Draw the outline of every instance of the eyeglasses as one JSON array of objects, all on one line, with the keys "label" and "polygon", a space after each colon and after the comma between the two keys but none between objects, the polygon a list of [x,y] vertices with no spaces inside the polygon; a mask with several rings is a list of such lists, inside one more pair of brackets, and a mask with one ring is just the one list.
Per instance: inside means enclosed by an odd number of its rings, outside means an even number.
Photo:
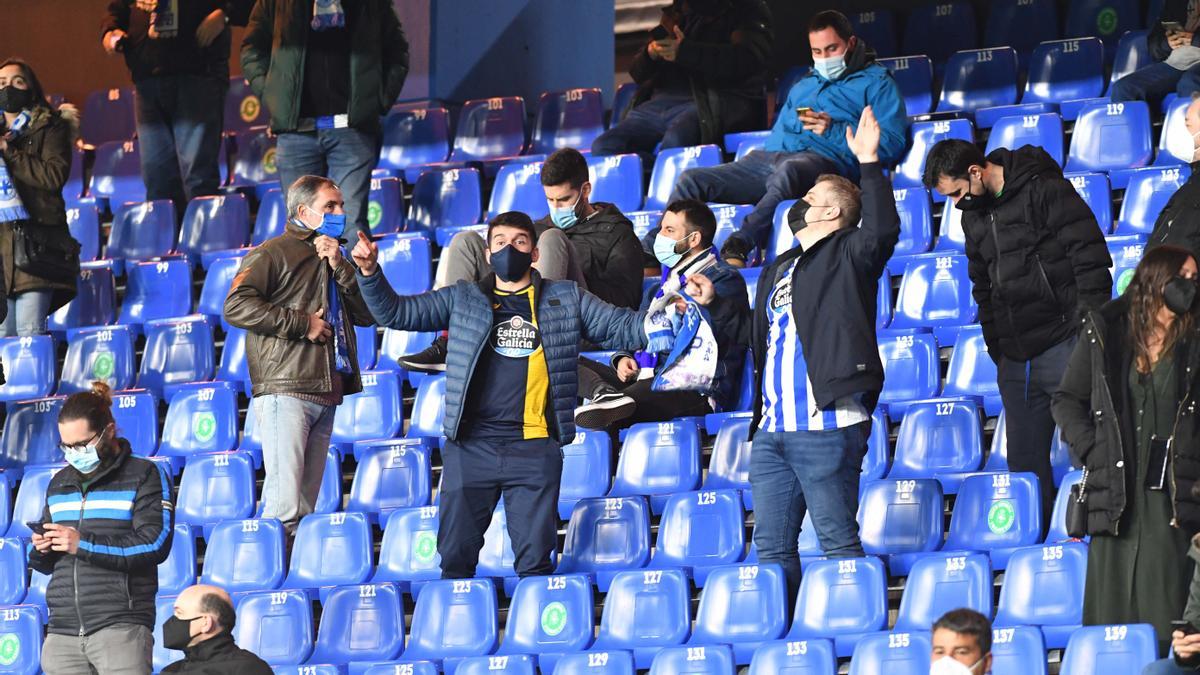
[{"label": "eyeglasses", "polygon": [[85,450],[90,444],[96,440],[103,434],[103,430],[93,435],[92,437],[85,441],[75,444],[60,443],[59,446],[64,453],[69,452],[77,452]]}]

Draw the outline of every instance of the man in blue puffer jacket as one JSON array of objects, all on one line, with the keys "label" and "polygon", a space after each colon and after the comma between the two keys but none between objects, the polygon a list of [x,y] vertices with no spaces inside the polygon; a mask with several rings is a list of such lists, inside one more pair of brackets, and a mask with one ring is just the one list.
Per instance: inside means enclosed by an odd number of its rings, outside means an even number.
[{"label": "man in blue puffer jacket", "polygon": [[378,269],[376,245],[362,233],[351,255],[359,268],[359,290],[379,325],[401,330],[448,331],[443,459],[438,546],[444,578],[472,578],[493,511],[502,493],[519,577],[551,573],[550,557],[557,541],[557,508],[562,461],[561,444],[573,440],[579,345],[584,338],[607,349],[637,350],[647,345],[642,313],[616,308],[579,289],[574,282],[545,280],[530,267],[538,258],[535,227],[526,213],[506,212],[489,222],[487,255],[494,274],[480,283],[463,282],[417,296],[398,296]]},{"label": "man in blue puffer jacket", "polygon": [[841,13],[831,10],[818,13],[809,23],[808,34],[815,69],[793,87],[762,150],[751,152],[738,161],[714,167],[688,170],[681,175],[670,200],[689,198],[709,202],[745,204],[756,201],[755,209],[746,216],[739,230],[728,238],[722,248],[720,257],[740,268],[755,247],[763,250],[771,236],[774,211],[780,202],[806,194],[821,174],[836,174],[858,181],[858,163],[845,142],[846,129],[856,126],[864,108],[870,104],[882,130],[878,159],[884,167],[898,162],[905,148],[908,123],[903,98],[888,69],[874,60],[874,52],[852,33],[850,21]]}]

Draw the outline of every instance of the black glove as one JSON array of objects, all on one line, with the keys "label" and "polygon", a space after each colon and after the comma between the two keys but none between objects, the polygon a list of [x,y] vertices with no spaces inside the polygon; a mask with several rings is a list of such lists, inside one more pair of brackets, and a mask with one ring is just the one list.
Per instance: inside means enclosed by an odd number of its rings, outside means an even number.
[{"label": "black glove", "polygon": [[725,242],[722,247],[720,253],[721,258],[725,260],[732,259],[737,259],[744,263],[748,260],[749,254],[754,250],[754,245],[735,233],[730,236]]}]

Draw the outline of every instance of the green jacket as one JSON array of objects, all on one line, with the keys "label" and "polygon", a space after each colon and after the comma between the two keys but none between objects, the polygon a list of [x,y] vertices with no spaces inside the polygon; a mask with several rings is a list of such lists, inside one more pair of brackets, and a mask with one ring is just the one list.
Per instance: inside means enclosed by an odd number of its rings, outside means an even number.
[{"label": "green jacket", "polygon": [[[258,0],[251,14],[241,51],[242,74],[270,113],[272,130],[278,133],[295,131],[298,125],[305,56],[313,5],[312,0]],[[361,130],[375,130],[401,91],[409,69],[408,45],[391,0],[356,0],[362,4],[348,13],[348,28],[353,46],[350,60],[351,80],[348,116],[350,125]]]}]

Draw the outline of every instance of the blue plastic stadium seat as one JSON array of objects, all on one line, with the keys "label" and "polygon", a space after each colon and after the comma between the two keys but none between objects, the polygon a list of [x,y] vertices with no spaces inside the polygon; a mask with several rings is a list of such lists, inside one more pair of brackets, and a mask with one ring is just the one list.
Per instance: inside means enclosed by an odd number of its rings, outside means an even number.
[{"label": "blue plastic stadium seat", "polygon": [[906,632],[882,632],[865,636],[857,645],[850,663],[850,675],[878,675],[882,673],[889,675],[925,675],[929,673],[932,649],[929,632],[910,633]]},{"label": "blue plastic stadium seat", "polygon": [[224,521],[215,526],[207,538],[207,546],[201,583],[219,586],[232,593],[255,590],[270,590],[278,587],[284,578],[284,533],[280,521],[273,519],[249,519]]},{"label": "blue plastic stadium seat", "polygon": [[1194,147],[1191,133],[1187,130],[1185,122],[1185,113],[1191,102],[1190,97],[1175,99],[1166,107],[1154,165],[1159,166],[1173,166],[1188,165],[1193,157]]},{"label": "blue plastic stadium seat", "polygon": [[745,518],[740,494],[736,489],[676,493],[668,499],[660,522],[655,554],[650,564],[652,568],[682,568],[691,571],[698,587],[704,587],[709,572],[715,566],[732,564],[742,560],[745,543]]},{"label": "blue plastic stadium seat", "polygon": [[[75,146],[71,154],[71,163],[67,178],[62,190],[63,197],[68,208],[79,205],[84,200],[86,193],[84,177],[84,166],[88,153],[83,148]],[[95,199],[89,199],[88,202],[95,206]],[[74,237],[74,230],[71,231]]]},{"label": "blue plastic stadium seat", "polygon": [[623,119],[628,112],[635,97],[637,92],[637,87],[636,83],[630,82],[626,82],[618,86],[613,98],[610,118],[607,124],[609,128]]},{"label": "blue plastic stadium seat", "polygon": [[1045,543],[1050,544],[1069,540],[1070,536],[1066,531],[1066,513],[1070,497],[1070,487],[1082,480],[1082,470],[1072,470],[1065,475],[1059,487],[1052,512]]},{"label": "blue plastic stadium seat", "polygon": [[899,256],[923,253],[929,250],[933,240],[931,205],[928,189],[912,187],[893,190],[893,193],[901,223],[900,237],[893,254]]},{"label": "blue plastic stadium seat", "polygon": [[904,576],[919,557],[941,547],[944,531],[943,492],[939,483],[932,479],[871,480],[864,484],[859,502],[858,517],[863,548],[868,554],[884,556],[892,576]]},{"label": "blue plastic stadium seat", "polygon": [[532,162],[509,162],[501,166],[496,176],[491,194],[487,211],[487,218],[492,218],[501,213],[514,210],[526,213],[532,218],[537,219],[548,215],[549,211],[544,191],[540,181],[542,162],[538,161]]},{"label": "blue plastic stadium seat", "polygon": [[[0,480],[0,536],[10,528],[10,515],[13,509],[13,487],[9,480]],[[40,515],[36,518],[41,519]]]},{"label": "blue plastic stadium seat", "polygon": [[[454,671],[459,675],[487,675],[491,673],[496,673],[502,675],[534,675],[538,672],[551,672],[551,669],[546,666],[546,662],[556,663],[558,659],[548,659],[548,655],[536,658],[528,654],[504,655],[467,657],[461,660]],[[539,671],[535,664],[540,665],[545,671]]]},{"label": "blue plastic stadium seat", "polygon": [[993,629],[992,650],[992,673],[1019,673],[1031,675],[1047,675],[1047,664],[1045,644],[1040,630],[1031,626],[1014,627]]},{"label": "blue plastic stadium seat", "polygon": [[70,328],[110,324],[114,321],[116,316],[115,285],[113,274],[113,260],[103,260],[82,264],[76,283],[77,295],[73,300],[50,315],[47,328],[57,337]]},{"label": "blue plastic stadium seat", "polygon": [[547,154],[561,148],[589,148],[594,140],[603,130],[603,103],[601,91],[595,88],[581,88],[562,91],[550,91],[542,93],[539,99],[531,136],[530,153]]},{"label": "blue plastic stadium seat", "polygon": [[8,404],[0,446],[3,450],[0,460],[0,468],[19,474],[26,465],[47,464],[64,461],[59,445],[61,439],[58,432],[57,419],[66,397],[51,397]]},{"label": "blue plastic stadium seat", "polygon": [[0,538],[0,604],[5,606],[19,604],[27,594],[26,563],[25,545],[20,538]]},{"label": "blue plastic stadium seat", "polygon": [[966,477],[960,485],[944,550],[984,551],[990,554],[994,569],[1002,570],[1007,567],[1008,559],[1017,548],[1038,543],[1041,538],[1042,517],[1037,476],[1030,473],[1006,473],[1002,474],[979,474]]},{"label": "blue plastic stadium seat", "polygon": [[443,418],[444,412],[446,379],[444,373],[432,376],[426,376],[421,380],[416,393],[410,418],[410,426],[406,435],[409,438],[423,438],[440,439],[443,431]]},{"label": "blue plastic stadium seat", "polygon": [[276,162],[276,139],[267,134],[267,127],[255,127],[233,135],[234,144],[236,149],[236,157],[230,182],[230,187],[244,188],[268,185],[278,188],[279,177]]},{"label": "blue plastic stadium seat", "polygon": [[780,639],[787,629],[787,607],[784,575],[782,569],[775,564],[721,566],[712,570],[701,594],[692,636],[688,645],[732,644],[735,662],[739,665],[748,664],[754,651],[764,642]]},{"label": "blue plastic stadium seat", "polygon": [[425,659],[443,663],[446,672],[452,672],[458,660],[464,657],[493,654],[498,643],[497,607],[496,592],[491,581],[486,579],[466,580],[438,580],[427,583],[417,600],[412,618],[408,645],[404,653],[405,659]]},{"label": "blue plastic stadium seat", "polygon": [[[502,497],[493,512],[491,520],[485,533],[482,547],[479,553],[475,576],[482,578],[491,578],[503,583],[502,588],[506,595],[512,595],[519,580],[515,569],[516,559],[508,529],[507,515]],[[552,550],[550,562],[554,563],[555,554]]]},{"label": "blue plastic stadium seat", "polygon": [[406,233],[384,235],[376,240],[379,251],[379,262],[380,268],[396,292],[403,295],[414,295],[430,290],[432,281],[430,247],[429,240],[420,234]]},{"label": "blue plastic stadium seat", "polygon": [[722,163],[721,150],[717,145],[701,145],[663,149],[657,155],[645,201],[645,208],[659,210],[665,208],[679,178],[683,172],[691,169],[717,166]]},{"label": "blue plastic stadium seat", "polygon": [[100,248],[99,241],[99,217],[98,210],[95,204],[82,203],[69,206],[66,211],[70,235],[79,242],[81,247],[80,254],[80,262],[88,262],[96,260],[99,255]]},{"label": "blue plastic stadium seat", "polygon": [[6,661],[12,660],[3,665],[4,672],[31,675],[40,672],[40,660],[43,635],[43,620],[39,608],[28,605],[13,605],[0,608],[0,638],[6,645]]},{"label": "blue plastic stadium seat", "polygon": [[976,48],[977,31],[974,11],[970,3],[958,1],[916,7],[909,14],[904,33],[902,48],[903,54],[925,54],[938,64],[944,64],[955,52]]},{"label": "blue plastic stadium seat", "polygon": [[[306,665],[299,665],[277,666],[272,669],[275,675],[344,675],[346,671],[346,667],[340,665],[326,664],[310,664]],[[414,675],[423,675],[429,671],[424,670],[414,671]],[[387,673],[390,675],[393,671],[388,669]],[[436,675],[436,668],[431,675]],[[354,664],[357,666],[363,665],[361,664]]]},{"label": "blue plastic stadium seat", "polygon": [[1146,242],[1146,237],[1138,235],[1105,238],[1114,265],[1111,270],[1113,281],[1113,298],[1122,294],[1132,280],[1137,264],[1141,260]]},{"label": "blue plastic stadium seat", "polygon": [[961,51],[949,57],[946,67],[941,95],[938,105],[938,112],[969,112],[980,108],[1015,104],[1018,98],[1017,83],[1018,64],[1016,51],[1012,47],[1003,46],[985,49]]},{"label": "blue plastic stadium seat", "polygon": [[1083,106],[1098,99],[1105,89],[1104,70],[1104,49],[1101,41],[1093,37],[1082,37],[1070,39],[1045,42],[1038,46],[1031,59],[1028,78],[1021,105],[1040,104],[1061,105],[1064,120],[1075,120]]},{"label": "blue plastic stadium seat", "polygon": [[251,237],[251,245],[256,246],[271,238],[280,235],[284,230],[288,218],[281,188],[274,187],[265,191],[260,198],[259,204]]},{"label": "blue plastic stadium seat", "polygon": [[938,478],[947,494],[955,493],[961,478],[944,475],[978,470],[983,460],[983,431],[979,407],[971,400],[935,399],[913,403],[909,406],[899,429],[894,460],[888,477],[892,479],[913,478]]},{"label": "blue plastic stadium seat", "polygon": [[44,397],[54,391],[57,372],[56,360],[53,337],[45,335],[4,338],[0,339],[0,357],[6,382],[0,386],[0,401],[13,401]]},{"label": "blue plastic stadium seat", "polygon": [[314,514],[331,514],[341,510],[343,498],[342,491],[342,481],[341,458],[337,448],[331,446],[327,451],[325,467],[322,477],[322,481],[317,501],[314,505]]},{"label": "blue plastic stadium seat", "polygon": [[442,163],[448,158],[450,149],[450,122],[448,110],[441,107],[420,107],[394,106],[382,122],[382,145],[378,166],[383,169],[404,172],[406,182],[415,182],[423,165]]},{"label": "blue plastic stadium seat", "polygon": [[252,127],[268,124],[269,120],[269,115],[263,107],[259,98],[251,91],[248,82],[242,77],[236,76],[229,79],[229,87],[226,93],[223,117],[226,131],[245,131]]},{"label": "blue plastic stadium seat", "polygon": [[114,403],[112,410],[118,433],[128,441],[134,453],[143,456],[151,456],[156,453],[158,445],[158,423],[157,402],[151,393],[143,390],[127,390],[114,395]]},{"label": "blue plastic stadium seat", "polygon": [[178,245],[178,252],[186,254],[194,264],[202,255],[207,256],[213,253],[243,247],[248,243],[250,227],[249,204],[245,196],[235,192],[225,195],[196,197],[189,202],[183,218]]},{"label": "blue plastic stadium seat", "polygon": [[313,622],[311,600],[302,590],[249,592],[235,597],[238,620],[234,629],[234,637],[237,644],[244,649],[251,651],[272,665],[292,665],[305,663],[313,650]]},{"label": "blue plastic stadium seat", "polygon": [[670,494],[696,489],[700,483],[700,434],[696,425],[685,421],[640,423],[630,426],[621,450],[610,496],[619,497],[638,495],[648,495],[655,513],[660,513]]},{"label": "blue plastic stadium seat", "polygon": [[[958,327],[974,323],[979,311],[972,294],[972,286],[967,271],[967,256],[935,254],[908,257],[903,273],[891,329],[914,328],[952,329],[955,333]],[[947,339],[939,339],[940,343],[946,343]]]},{"label": "blue plastic stadium seat", "polygon": [[197,306],[197,312],[210,317],[215,321],[223,321],[224,309],[224,303],[233,281],[240,267],[242,259],[249,249],[236,249],[222,252],[212,258],[208,265],[207,270]]},{"label": "blue plastic stadium seat", "polygon": [[640,156],[636,154],[624,154],[605,157],[593,156],[588,157],[589,172],[592,185],[591,201],[613,203],[623,213],[640,210],[642,203],[642,164]]},{"label": "blue plastic stadium seat", "polygon": [[43,574],[35,570],[31,570],[30,579],[26,596],[21,604],[32,605],[36,607],[46,615],[48,614],[48,610],[45,598],[46,591],[50,579],[50,575]]},{"label": "blue plastic stadium seat", "polygon": [[384,519],[392,510],[429,505],[431,495],[431,473],[430,448],[421,443],[406,439],[364,441],[355,444],[354,454],[357,459],[357,466],[346,510],[381,515]]},{"label": "blue plastic stadium seat", "polygon": [[969,396],[982,398],[985,414],[990,417],[999,415],[1002,409],[998,385],[996,365],[989,354],[980,326],[972,325],[960,329],[950,360],[946,383],[942,394],[947,397],[958,397]]},{"label": "blue plastic stadium seat", "polygon": [[640,238],[644,237],[654,228],[659,226],[663,212],[660,210],[644,211],[630,212],[625,214],[632,223],[635,234]]},{"label": "blue plastic stadium seat", "polygon": [[197,562],[195,537],[190,526],[186,524],[175,523],[170,551],[167,559],[158,565],[158,595],[177,595],[184,589],[196,583],[196,572]]},{"label": "blue plastic stadium seat", "polygon": [[[397,178],[391,177],[371,178],[366,217],[370,233],[377,234],[397,232],[404,229],[403,191],[401,181]],[[353,245],[348,243],[348,247]]]},{"label": "blue plastic stadium seat", "polygon": [[882,561],[873,557],[813,560],[805,565],[792,625],[786,637],[791,640],[817,637],[834,639],[838,657],[849,656],[864,634],[886,629],[888,617],[887,592],[887,576]]},{"label": "blue plastic stadium seat", "polygon": [[177,388],[170,400],[164,423],[159,453],[166,456],[187,457],[199,453],[223,452],[234,450],[238,442],[237,412],[238,406],[237,391],[232,383],[226,382],[187,383]]},{"label": "blue plastic stadium seat", "polygon": [[601,591],[606,591],[615,572],[644,567],[650,561],[650,509],[645,499],[638,497],[613,498],[581,499],[576,505],[568,525],[563,549],[557,570],[559,574],[583,572],[597,574],[597,584]]},{"label": "blue plastic stadium seat", "polygon": [[330,592],[323,603],[322,615],[314,649],[308,661],[312,663],[337,663],[374,661],[395,659],[404,649],[404,607],[400,592],[392,584],[341,585]]},{"label": "blue plastic stadium seat", "polygon": [[[181,651],[167,649],[163,646],[162,631],[163,622],[157,622],[153,629],[153,642],[152,665],[155,672],[160,671],[170,664],[185,658],[185,654]],[[175,597],[158,595],[155,599],[156,616],[168,617],[173,615]]]},{"label": "blue plastic stadium seat", "polygon": [[995,121],[985,151],[988,155],[997,148],[1016,149],[1025,145],[1033,145],[1041,147],[1061,166],[1064,160],[1064,143],[1062,118],[1056,113],[1040,113],[1040,114],[1006,116]]},{"label": "blue plastic stadium seat", "polygon": [[1112,228],[1113,223],[1111,189],[1107,175],[1102,173],[1084,172],[1070,174],[1066,176],[1075,189],[1090,207],[1102,232],[1106,235]]},{"label": "blue plastic stadium seat", "polygon": [[634,653],[636,666],[640,669],[649,666],[655,654],[664,647],[681,645],[689,638],[691,630],[690,605],[690,584],[682,570],[638,570],[618,572],[613,578],[605,599],[599,632],[595,645],[596,649],[630,650]]},{"label": "blue plastic stadium seat", "polygon": [[1114,673],[1141,673],[1143,667],[1158,659],[1158,643],[1154,627],[1148,624],[1131,624],[1127,625],[1110,625],[1088,626],[1075,631],[1067,644],[1060,671],[1061,675],[1083,675],[1087,673],[1109,672]]},{"label": "blue plastic stadium seat", "polygon": [[1135,172],[1130,176],[1115,231],[1115,235],[1150,235],[1162,210],[1175,193],[1190,178],[1191,170],[1187,164],[1173,167],[1149,168]]},{"label": "blue plastic stadium seat", "polygon": [[803,79],[809,75],[811,71],[811,67],[795,65],[788,68],[779,76],[777,84],[776,101],[776,108],[780,107],[785,104],[788,97],[792,89]]},{"label": "blue plastic stadium seat", "polygon": [[525,145],[525,104],[521,97],[498,97],[467,101],[460,112],[453,149],[450,158],[451,162],[484,161],[521,155]]},{"label": "blue plastic stadium seat", "polygon": [[410,226],[432,230],[442,227],[467,225],[479,222],[482,215],[480,177],[478,170],[471,168],[449,168],[424,170],[416,181],[411,197],[407,220]]},{"label": "blue plastic stadium seat", "polygon": [[176,212],[173,204],[169,199],[145,202],[130,202],[113,209],[114,215],[105,255],[109,258],[119,260],[144,260],[169,254],[174,247]]},{"label": "blue plastic stadium seat", "polygon": [[[1109,88],[1111,93],[1111,85],[1123,77],[1154,62],[1149,53],[1146,30],[1131,30],[1123,34],[1119,39],[1114,59]],[[1152,21],[1158,21],[1158,13],[1156,12],[1150,15]]]},{"label": "blue plastic stadium seat", "polygon": [[906,113],[911,116],[929,113],[933,108],[933,67],[929,57],[922,54],[904,57],[879,59],[878,63],[885,66],[891,72],[904,100]]},{"label": "blue plastic stadium seat", "polygon": [[750,448],[749,434],[750,418],[742,416],[726,418],[717,432],[703,486],[704,490],[729,489],[740,489],[744,507],[748,510],[753,510],[753,500],[749,482]]},{"label": "blue plastic stadium seat", "polygon": [[734,672],[735,661],[733,652],[728,645],[707,644],[695,646],[667,648],[661,651],[654,659],[649,671],[650,675],[724,675]]},{"label": "blue plastic stadium seat", "polygon": [[989,560],[985,554],[951,551],[928,554],[916,560],[908,574],[894,629],[900,631],[926,630],[946,612],[963,607],[975,610],[988,617],[992,615],[993,582]]},{"label": "blue plastic stadium seat", "polygon": [[902,416],[908,402],[931,398],[937,395],[940,382],[940,368],[937,345],[932,334],[913,330],[889,330],[880,332],[878,346],[885,373],[885,382],[879,403],[884,404],[890,418],[896,420]]},{"label": "blue plastic stadium seat", "polygon": [[717,220],[717,229],[714,236],[713,245],[719,249],[728,238],[732,234],[741,226],[743,220],[753,209],[752,205],[714,204],[708,204]]},{"label": "blue plastic stadium seat", "polygon": [[1083,595],[1087,564],[1087,545],[1079,541],[1042,546],[1032,546],[1019,549],[1011,555],[1001,590],[994,627],[1004,627],[1022,625],[1041,626],[1047,648],[1054,649],[1064,647],[1070,635],[1082,622]]},{"label": "blue plastic stadium seat", "polygon": [[562,653],[586,650],[593,643],[594,625],[594,604],[592,583],[585,574],[527,577],[518,583],[512,596],[503,641],[497,654],[539,654],[539,667],[550,673]]},{"label": "blue plastic stadium seat", "polygon": [[310,514],[301,520],[296,533],[294,551],[283,587],[308,589],[341,584],[359,584],[368,580],[372,572],[372,554],[373,540],[369,521],[363,513]]},{"label": "blue plastic stadium seat", "polygon": [[894,15],[890,10],[882,9],[856,12],[849,15],[855,34],[881,56],[892,56],[898,52],[898,41]]},{"label": "blue plastic stadium seat", "polygon": [[[1130,101],[1121,103],[1096,102],[1085,105],[1080,112],[1074,129],[1066,167],[1066,171],[1112,171],[1148,166],[1153,156],[1149,107],[1144,101]],[[1111,176],[1114,187],[1125,187],[1118,180],[1119,173]]]},{"label": "blue plastic stadium seat", "polygon": [[609,491],[612,460],[611,440],[607,433],[601,431],[580,429],[571,443],[562,447],[563,463],[558,508],[560,519],[568,520],[576,502],[584,498],[602,497]]},{"label": "blue plastic stadium seat", "polygon": [[80,134],[85,143],[94,146],[113,141],[123,141],[132,137],[135,130],[135,96],[133,87],[125,87],[93,91],[87,95],[80,118]]},{"label": "blue plastic stadium seat", "polygon": [[425,582],[440,578],[440,556],[437,551],[438,509],[435,505],[393,510],[386,520],[381,546],[379,566],[371,580],[375,582],[395,582],[404,590],[410,586],[413,597],[417,597]]},{"label": "blue plastic stadium seat", "polygon": [[428,347],[435,337],[435,333],[425,333],[384,328],[376,365],[381,370],[395,370],[402,379],[411,381],[420,377],[419,373],[415,379],[405,370],[397,364],[397,360],[404,356],[418,352]]},{"label": "blue plastic stadium seat", "polygon": [[880,478],[887,472],[890,452],[888,438],[889,424],[883,410],[877,407],[872,416],[872,425],[867,444],[867,452],[863,460],[860,481],[872,480]]},{"label": "blue plastic stadium seat", "polygon": [[1108,60],[1111,61],[1117,46],[1118,39],[1126,32],[1140,27],[1141,21],[1139,3],[1135,0],[1069,0],[1064,36],[1069,37],[1095,36],[1104,41]]},{"label": "blue plastic stadium seat", "polygon": [[137,381],[137,387],[147,389],[162,399],[165,392],[171,393],[176,385],[209,380],[213,377],[215,362],[212,328],[204,317],[193,316],[174,319],[159,319],[145,323],[146,341]]},{"label": "blue plastic stadium seat", "polygon": [[766,141],[772,132],[768,130],[754,131],[738,132],[725,134],[723,144],[726,154],[734,153],[735,161],[739,160],[752,152],[763,149]]},{"label": "blue plastic stadium seat", "polygon": [[565,654],[560,657],[554,671],[554,675],[634,675],[635,671],[632,653],[625,651],[607,651],[593,650],[588,652],[582,652],[571,654]]},{"label": "blue plastic stadium seat", "polygon": [[[927,155],[935,144],[946,139],[958,139],[974,142],[974,131],[972,123],[965,119],[944,120],[913,123],[910,128],[911,143],[909,152],[901,162],[893,176],[893,184],[895,188],[918,188],[923,187],[922,179]],[[934,191],[932,195],[933,200],[940,203],[946,199]]]},{"label": "blue plastic stadium seat", "polygon": [[[116,212],[116,206],[130,202],[143,202],[146,198],[146,192],[140,171],[140,158],[137,140],[105,142],[96,148],[91,173],[90,195],[109,204],[109,211]],[[167,236],[173,235],[173,230],[169,230]]]},{"label": "blue plastic stadium seat", "polygon": [[239,328],[227,327],[220,358],[215,376],[215,380],[233,383],[248,393],[250,392],[250,379],[246,354],[246,330]]},{"label": "blue plastic stadium seat", "polygon": [[189,314],[192,308],[191,291],[192,266],[185,258],[172,258],[154,261],[144,261],[125,267],[128,279],[125,298],[121,305],[119,324],[142,324],[152,320],[179,317]]},{"label": "blue plastic stadium seat", "polygon": [[[355,672],[361,675],[394,675],[398,673],[412,675],[438,675],[440,671],[435,663],[431,661],[415,661],[403,660],[352,664],[351,667],[355,668]],[[276,668],[275,675],[308,675],[308,671],[295,672],[289,671],[285,672]],[[340,667],[328,666],[337,669],[336,673],[341,673]],[[303,668],[311,668],[316,666],[306,666]],[[320,675],[316,672],[311,675]]]},{"label": "blue plastic stadium seat", "polygon": [[990,10],[986,19],[984,45],[991,47],[1002,46],[1010,46],[1016,50],[1024,63],[1040,42],[1057,39],[1059,23],[1055,0],[995,0],[990,3]]},{"label": "blue plastic stadium seat", "polygon": [[401,391],[399,379],[396,373],[391,371],[373,371],[361,373],[363,391],[347,396],[336,412],[332,437],[333,443],[348,443],[365,440],[393,438],[399,431],[402,424]]},{"label": "blue plastic stadium seat", "polygon": [[179,483],[177,494],[176,521],[201,526],[212,525],[224,520],[250,518],[255,506],[255,477],[253,461],[249,454],[242,452],[229,452],[193,456],[188,459],[187,466]]},{"label": "blue plastic stadium seat", "polygon": [[836,675],[838,668],[832,641],[821,639],[794,641],[779,641],[765,643],[755,651],[750,666],[749,675],[776,675],[781,673],[811,675]]},{"label": "blue plastic stadium seat", "polygon": [[7,536],[13,537],[30,538],[31,532],[25,523],[43,520],[47,487],[52,477],[64,464],[32,466],[23,473],[13,504],[12,517],[7,529]]}]

